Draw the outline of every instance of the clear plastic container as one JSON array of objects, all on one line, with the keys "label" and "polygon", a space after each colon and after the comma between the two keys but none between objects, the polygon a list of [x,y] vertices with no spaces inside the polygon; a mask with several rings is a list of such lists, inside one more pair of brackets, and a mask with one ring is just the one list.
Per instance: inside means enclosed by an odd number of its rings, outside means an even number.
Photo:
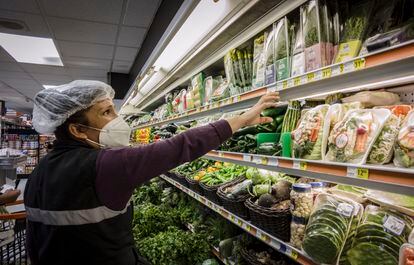
[{"label": "clear plastic container", "polygon": [[291,226],[291,233],[290,244],[295,247],[300,249],[302,245],[303,240],[305,233],[306,223],[306,219],[299,217],[294,216],[292,217]]},{"label": "clear plastic container", "polygon": [[312,188],[313,198],[314,202],[316,198],[320,193],[325,193],[327,189],[327,183],[323,182],[311,182],[310,184]]},{"label": "clear plastic container", "polygon": [[292,185],[292,190],[290,194],[291,202],[291,212],[293,216],[298,217],[305,218],[305,219],[309,218],[312,209],[313,203],[313,198],[312,187],[310,184],[300,183],[296,183]]}]

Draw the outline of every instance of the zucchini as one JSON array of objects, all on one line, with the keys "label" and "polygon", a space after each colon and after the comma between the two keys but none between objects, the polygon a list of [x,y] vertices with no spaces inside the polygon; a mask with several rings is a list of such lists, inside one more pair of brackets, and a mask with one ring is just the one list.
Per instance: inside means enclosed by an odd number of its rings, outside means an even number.
[{"label": "zucchini", "polygon": [[249,126],[244,128],[243,128],[235,132],[233,136],[236,137],[242,136],[243,135],[250,134],[254,135],[260,132],[258,130],[256,127],[257,126]]},{"label": "zucchini", "polygon": [[285,109],[283,108],[270,108],[263,110],[261,115],[264,117],[270,117],[275,118],[280,115],[282,114]]}]

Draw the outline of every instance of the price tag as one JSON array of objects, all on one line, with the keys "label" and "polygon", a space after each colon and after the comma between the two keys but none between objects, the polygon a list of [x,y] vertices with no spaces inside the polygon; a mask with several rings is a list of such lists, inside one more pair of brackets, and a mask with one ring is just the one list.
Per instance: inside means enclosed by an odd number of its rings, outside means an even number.
[{"label": "price tag", "polygon": [[246,231],[251,232],[251,226],[245,223],[243,225],[246,230]]},{"label": "price tag", "polygon": [[322,71],[320,70],[316,72],[315,71],[315,76],[314,81],[317,81],[322,79]]},{"label": "price tag", "polygon": [[365,58],[362,58],[354,60],[354,68],[355,70],[359,70],[365,68]]},{"label": "price tag", "polygon": [[257,237],[264,241],[269,241],[269,237],[265,234],[263,233],[259,230],[257,230],[256,235]]},{"label": "price tag", "polygon": [[365,168],[349,167],[347,167],[347,176],[350,177],[355,178],[368,179],[369,177],[369,169]]},{"label": "price tag", "polygon": [[384,227],[385,228],[393,233],[398,236],[400,236],[404,229],[405,225],[405,223],[401,220],[400,219],[393,216],[389,215],[383,225]]},{"label": "price tag", "polygon": [[278,82],[276,85],[276,89],[279,91],[283,89],[283,82]]},{"label": "price tag", "polygon": [[331,77],[332,72],[331,68],[324,68],[326,69],[322,69],[322,79],[329,78]]},{"label": "price tag", "polygon": [[339,203],[337,207],[336,212],[346,217],[350,217],[352,214],[354,210],[354,208],[351,204],[345,203]]},{"label": "price tag", "polygon": [[261,164],[261,157],[257,156],[253,156],[252,158],[252,162],[257,164]]},{"label": "price tag", "polygon": [[285,79],[282,83],[282,88],[284,89],[288,88],[288,81],[286,80]]},{"label": "price tag", "polygon": [[240,101],[241,100],[241,96],[239,94],[238,96],[234,96],[233,99],[233,103],[236,103]]},{"label": "price tag", "polygon": [[314,73],[309,73],[305,76],[307,76],[307,82],[311,82],[315,80],[315,73],[313,72]]},{"label": "price tag", "polygon": [[298,256],[298,253],[290,248],[287,248],[285,252],[286,254],[292,258],[292,259],[297,260]]},{"label": "price tag", "polygon": [[221,157],[225,156],[224,155],[222,152],[218,152],[218,156]]},{"label": "price tag", "polygon": [[341,74],[342,73],[341,68],[340,66],[344,67],[343,66],[342,64],[340,65],[337,65],[332,67],[332,76],[336,76]]},{"label": "price tag", "polygon": [[268,159],[267,157],[267,165],[272,166],[278,166],[278,159],[273,157],[269,157]]},{"label": "price tag", "polygon": [[355,71],[355,67],[354,62],[346,62],[344,65],[344,72],[346,73]]},{"label": "price tag", "polygon": [[293,86],[299,86],[301,83],[301,77],[297,77],[293,79]]},{"label": "price tag", "polygon": [[289,79],[288,82],[288,87],[293,87],[294,86],[294,82],[293,79]]},{"label": "price tag", "polygon": [[243,157],[243,161],[250,162],[251,162],[252,157],[249,155],[244,154]]},{"label": "price tag", "polygon": [[294,161],[293,163],[293,167],[294,169],[305,170],[307,169],[307,163],[302,161]]}]

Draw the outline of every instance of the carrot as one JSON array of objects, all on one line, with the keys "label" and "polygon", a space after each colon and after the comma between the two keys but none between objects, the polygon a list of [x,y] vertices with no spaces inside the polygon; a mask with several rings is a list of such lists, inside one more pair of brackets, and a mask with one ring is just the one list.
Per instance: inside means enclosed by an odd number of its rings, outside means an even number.
[{"label": "carrot", "polygon": [[366,132],[362,134],[357,134],[355,146],[354,148],[356,152],[361,153],[365,151],[365,149],[366,143],[368,139],[368,132]]}]

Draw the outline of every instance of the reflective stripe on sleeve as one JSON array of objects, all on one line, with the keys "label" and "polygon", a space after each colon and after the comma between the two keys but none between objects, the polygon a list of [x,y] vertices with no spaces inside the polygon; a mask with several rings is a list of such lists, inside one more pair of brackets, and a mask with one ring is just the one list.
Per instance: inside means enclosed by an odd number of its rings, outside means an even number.
[{"label": "reflective stripe on sleeve", "polygon": [[100,206],[95,208],[89,209],[78,210],[56,211],[52,211],[44,210],[37,208],[26,207],[27,220],[34,222],[39,222],[48,225],[62,226],[71,225],[78,225],[98,223],[104,220],[112,218],[117,216],[126,212],[130,204],[129,202],[124,209],[120,211],[116,211],[112,210],[105,206]]}]

